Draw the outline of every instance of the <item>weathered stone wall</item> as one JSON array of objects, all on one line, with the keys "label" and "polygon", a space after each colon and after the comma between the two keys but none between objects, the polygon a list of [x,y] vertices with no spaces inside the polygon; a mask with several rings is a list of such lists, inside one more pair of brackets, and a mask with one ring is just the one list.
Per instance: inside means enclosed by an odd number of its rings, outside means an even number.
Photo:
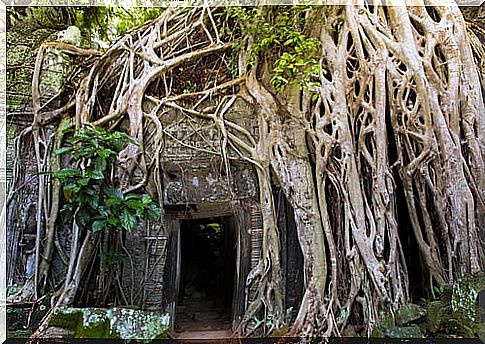
[{"label": "weathered stone wall", "polygon": [[[12,283],[22,285],[28,278],[34,274],[35,252],[34,252],[37,228],[36,216],[38,197],[38,168],[31,134],[27,134],[24,142],[24,146],[20,148],[21,155],[17,157],[13,149],[13,141],[7,146],[11,159],[7,163],[7,174],[12,175],[16,172],[17,178],[14,185],[10,179],[9,191],[16,192],[8,197],[6,225],[7,231],[7,254],[9,258],[7,262],[7,280]],[[62,214],[57,219],[56,243],[61,250],[54,250],[51,264],[52,272],[52,283],[56,285],[63,280],[69,255],[71,231],[69,224],[64,224]],[[17,120],[12,125],[16,133],[20,132],[31,124],[22,120]],[[52,135],[56,129],[54,125],[46,127],[46,137]],[[41,229],[44,230],[44,224],[41,224]],[[15,158],[17,165],[13,166]],[[62,164],[67,164],[66,158]],[[41,232],[42,238],[45,233]]]},{"label": "weathered stone wall", "polygon": [[[163,114],[160,118],[165,134],[162,161],[173,163],[185,162],[195,160],[210,160],[215,156],[220,156],[223,147],[222,137],[221,133],[212,120],[209,120],[188,116],[179,110],[170,110]],[[223,116],[227,120],[235,123],[252,135],[256,140],[259,135],[258,128],[258,124],[255,118],[255,112],[251,105],[241,98],[237,98],[234,103]],[[240,159],[240,155],[229,145],[227,145],[227,150],[229,158],[234,159]],[[214,99],[203,106],[209,106],[211,105],[217,105],[216,99]],[[242,137],[243,141],[248,139]]]},{"label": "weathered stone wall", "polygon": [[138,225],[133,231],[126,233],[124,246],[126,250],[124,253],[124,258],[122,264],[122,280],[124,292],[128,301],[128,305],[142,307],[143,288],[145,267],[146,245],[145,239],[146,233],[146,224],[143,223]]},{"label": "weathered stone wall", "polygon": [[[207,202],[220,202],[257,196],[257,181],[253,166],[243,161],[235,150],[229,144],[225,148],[229,161],[225,161],[221,156],[224,149],[221,133],[212,121],[188,117],[178,110],[173,110],[162,116],[161,120],[166,136],[164,142],[164,148],[161,158],[163,166],[164,203],[168,205],[187,204],[197,204]],[[258,137],[258,128],[253,108],[245,101],[238,98],[224,116],[227,120],[235,123],[255,137]],[[228,172],[226,164],[230,167]]]},{"label": "weathered stone wall", "polygon": [[[176,254],[173,248],[169,250],[168,223],[177,224],[183,218],[194,216],[209,216],[245,214],[237,217],[239,230],[243,232],[246,242],[242,255],[248,261],[242,265],[238,288],[243,296],[246,292],[244,284],[246,274],[259,258],[261,247],[261,216],[259,210],[257,178],[253,166],[242,160],[232,147],[226,146],[228,162],[221,157],[223,146],[220,132],[212,122],[201,119],[197,120],[189,118],[180,112],[174,110],[161,117],[165,133],[163,150],[160,159],[160,170],[164,195],[163,204],[167,207],[181,207],[160,223],[140,223],[136,230],[125,234],[122,268],[122,287],[127,307],[161,310],[167,307],[167,296],[174,288],[172,277],[167,275],[167,256]],[[13,205],[9,219],[22,218],[9,232],[9,252],[13,252],[10,268],[11,274],[17,273],[17,280],[21,285],[33,272],[33,250],[36,230],[35,213],[37,198],[36,165],[33,147],[26,147],[22,150],[27,153],[23,158],[22,182],[23,193],[20,197],[21,202],[16,209]],[[55,239],[59,244],[53,256],[52,270],[56,283],[62,282],[70,247],[70,226],[62,224],[62,217],[58,218],[59,237]],[[257,137],[258,129],[251,106],[239,98],[224,116]],[[245,302],[239,302],[237,306],[242,311],[250,298],[246,293]],[[25,125],[31,124],[31,118],[26,115]]]},{"label": "weathered stone wall", "polygon": [[163,277],[165,269],[167,252],[168,251],[167,244],[168,239],[163,233],[162,223],[152,223],[148,225],[149,231],[144,239],[146,248],[145,255],[145,269],[144,274],[145,280],[144,295],[143,300],[144,308],[149,309],[155,309],[159,310],[163,308],[164,302],[164,294],[163,289],[165,282]]},{"label": "weathered stone wall", "polygon": [[258,188],[255,174],[252,166],[246,163],[238,162],[231,162],[231,175],[227,176],[224,172],[223,162],[216,157],[206,161],[196,160],[183,163],[177,163],[167,162],[164,166],[164,204],[169,205],[198,204],[207,202],[211,203],[227,201],[251,197],[256,197]]},{"label": "weathered stone wall", "polygon": [[37,169],[32,140],[29,140],[22,149],[23,155],[19,157],[20,159],[17,172],[19,177],[15,185],[9,185],[9,189],[18,190],[14,197],[11,197],[7,205],[7,216],[6,220],[7,236],[7,253],[9,257],[7,264],[7,279],[15,283],[21,284],[34,273],[34,268],[35,254],[33,250],[35,246],[36,224],[36,214],[37,194],[38,186],[36,173]]}]

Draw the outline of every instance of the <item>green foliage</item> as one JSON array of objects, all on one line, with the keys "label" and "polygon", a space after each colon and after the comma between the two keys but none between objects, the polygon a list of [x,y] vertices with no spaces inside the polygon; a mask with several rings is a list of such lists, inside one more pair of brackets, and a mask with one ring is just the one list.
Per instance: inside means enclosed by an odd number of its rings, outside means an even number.
[{"label": "green foliage", "polygon": [[[249,9],[237,7],[228,10],[232,16],[236,18],[242,28],[242,32],[250,44],[249,64],[253,64],[258,58],[268,58],[274,60],[273,67],[273,74],[271,82],[277,91],[282,91],[288,85],[297,85],[304,89],[318,83],[318,74],[325,71],[320,67],[317,56],[321,44],[317,38],[308,37],[305,33],[305,13],[310,9],[306,6],[296,6],[288,8],[269,10],[258,8]],[[236,49],[242,46],[238,41]]]},{"label": "green foliage", "polygon": [[150,20],[157,18],[165,9],[158,7],[136,7],[134,5],[130,7],[117,6],[113,8],[113,20],[112,20],[115,29],[118,34],[121,35],[132,29],[141,25]]},{"label": "green foliage", "polygon": [[484,326],[480,323],[478,299],[478,291],[485,289],[485,276],[483,273],[473,276],[465,276],[458,279],[453,283],[434,287],[434,299],[421,299],[421,306],[410,304],[402,305],[395,315],[396,324],[394,324],[392,318],[383,314],[380,318],[378,328],[374,331],[373,336],[380,337],[404,336],[414,332],[416,324],[427,337],[445,337],[454,336],[473,337],[483,331]]},{"label": "green foliage", "polygon": [[275,318],[273,314],[268,314],[260,319],[259,318],[255,316],[250,319],[251,320],[250,325],[253,332],[254,330],[256,334],[257,332],[255,331],[261,331],[264,336],[268,334],[268,329],[272,329],[274,326]]},{"label": "green foliage", "polygon": [[64,29],[67,26],[74,24],[75,20],[75,11],[73,8],[61,6],[51,7],[53,6],[43,6],[41,7],[28,7],[26,10],[26,14],[30,19],[34,21],[39,28],[44,27],[48,27],[60,30]]},{"label": "green foliage", "polygon": [[136,3],[131,5],[126,5],[104,6],[105,7],[95,6],[83,7],[78,10],[76,21],[78,26],[84,29],[85,33],[90,36],[93,41],[106,47],[128,31],[141,25],[148,21],[156,18],[163,12],[164,8],[154,7],[136,7]]},{"label": "green foliage", "polygon": [[420,306],[416,304],[409,303],[403,305],[397,310],[396,315],[396,321],[397,325],[402,326],[416,321],[422,318],[427,314],[425,308]]},{"label": "green foliage", "polygon": [[189,80],[188,79],[186,86],[183,91],[184,94],[188,94],[193,93],[197,91],[197,85],[191,81]]},{"label": "green foliage", "polygon": [[452,289],[451,307],[453,314],[457,319],[461,319],[463,324],[475,330],[480,320],[478,297],[480,291],[485,289],[485,273],[481,273],[473,276],[466,276],[459,279],[453,284]]},{"label": "green foliage", "polygon": [[204,237],[205,236],[209,239],[216,240],[220,240],[222,236],[222,230],[221,225],[217,223],[213,223],[213,224],[200,225],[201,234],[202,233],[204,233]]},{"label": "green foliage", "polygon": [[103,258],[106,263],[115,265],[122,262],[122,261],[125,257],[123,253],[118,252],[114,251],[105,251],[107,252],[102,252],[101,254]]},{"label": "green foliage", "polygon": [[146,214],[151,220],[160,217],[160,210],[148,194],[139,195],[132,193],[125,193],[111,185],[109,178],[110,168],[116,163],[117,155],[127,143],[134,142],[127,134],[120,132],[112,132],[99,128],[92,128],[86,127],[75,133],[68,141],[68,145],[57,150],[53,153],[58,155],[70,153],[70,162],[74,167],[64,168],[52,174],[62,183],[65,202],[62,212],[69,217],[73,216],[77,224],[81,227],[96,232],[121,228],[131,232],[137,223],[143,220]]}]

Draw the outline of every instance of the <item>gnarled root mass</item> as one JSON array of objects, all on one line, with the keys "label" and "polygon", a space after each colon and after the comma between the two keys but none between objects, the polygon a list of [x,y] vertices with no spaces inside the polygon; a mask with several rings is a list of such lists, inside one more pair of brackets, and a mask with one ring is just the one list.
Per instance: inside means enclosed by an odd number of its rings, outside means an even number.
[{"label": "gnarled root mass", "polygon": [[[101,56],[92,60],[87,73],[58,116],[72,116],[75,127],[90,125],[127,129],[139,145],[131,145],[122,152],[123,163],[119,172],[121,185],[127,190],[150,188],[163,200],[159,157],[166,131],[159,121],[170,109],[177,109],[187,116],[214,122],[224,138],[219,151],[212,152],[227,161],[229,149],[241,158],[254,164],[259,180],[264,239],[260,263],[250,273],[246,282],[257,285],[257,298],[248,307],[241,328],[245,334],[257,333],[250,319],[264,319],[264,335],[286,324],[281,278],[279,237],[270,180],[273,173],[294,210],[299,241],[304,255],[305,293],[295,321],[291,325],[290,335],[339,335],[359,312],[361,324],[369,335],[383,312],[393,312],[409,299],[408,273],[398,231],[397,202],[406,202],[411,227],[401,230],[414,232],[430,289],[464,274],[473,274],[483,270],[483,255],[478,237],[480,226],[479,215],[484,213],[484,134],[485,112],[478,75],[460,11],[454,3],[440,1],[440,6],[416,7],[369,5],[358,5],[315,7],[307,12],[308,33],[321,41],[319,75],[308,76],[316,83],[309,88],[288,87],[277,93],[270,82],[273,61],[268,57],[253,63],[247,72],[244,51],[240,54],[239,77],[233,78],[226,63],[234,46],[217,29],[213,13],[225,11],[220,8],[166,9],[159,18],[127,34]],[[243,97],[254,105],[259,125],[258,138],[223,116],[234,101],[234,96]],[[39,181],[38,217],[49,220],[57,209],[58,193],[52,190],[47,198],[44,179]],[[76,296],[76,279],[90,261],[75,253],[70,259],[71,270],[63,295]],[[71,252],[78,252],[88,248],[91,238],[84,233],[76,233]],[[36,119],[32,127],[34,138],[38,141],[39,125],[46,115],[36,106]],[[203,63],[203,69],[219,71],[209,75],[191,75],[198,63]],[[184,91],[182,77],[196,83],[196,91]],[[403,187],[405,199],[398,199],[395,192],[398,184]],[[52,240],[52,226],[46,226],[47,240]],[[39,162],[46,163],[45,152],[38,151]],[[217,102],[218,106],[205,106],[207,98]],[[44,243],[48,257],[53,245]],[[45,263],[41,270],[42,277],[46,272]]]}]

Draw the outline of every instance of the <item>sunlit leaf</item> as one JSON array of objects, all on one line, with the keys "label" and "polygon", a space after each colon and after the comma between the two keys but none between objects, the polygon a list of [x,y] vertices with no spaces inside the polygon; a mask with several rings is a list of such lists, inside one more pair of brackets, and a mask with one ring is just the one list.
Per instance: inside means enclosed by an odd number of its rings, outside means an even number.
[{"label": "sunlit leaf", "polygon": [[96,220],[98,221],[94,221],[91,228],[94,234],[95,233],[104,230],[106,227],[107,221],[105,220]]}]

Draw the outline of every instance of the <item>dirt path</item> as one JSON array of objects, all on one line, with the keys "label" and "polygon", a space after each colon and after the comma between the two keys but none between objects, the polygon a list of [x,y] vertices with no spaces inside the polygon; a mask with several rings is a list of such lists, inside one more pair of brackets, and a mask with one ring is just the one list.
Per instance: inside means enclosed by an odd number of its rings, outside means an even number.
[{"label": "dirt path", "polygon": [[231,330],[218,330],[216,331],[188,331],[177,333],[176,339],[178,343],[188,344],[197,343],[219,343],[217,344],[234,343],[238,340],[228,338],[232,335]]},{"label": "dirt path", "polygon": [[229,313],[224,311],[215,301],[210,299],[208,300],[194,300],[183,305],[178,306],[175,330],[180,333],[187,332],[194,332],[198,331],[202,332],[209,331],[215,332],[229,329],[231,325],[230,324],[231,319]]}]

